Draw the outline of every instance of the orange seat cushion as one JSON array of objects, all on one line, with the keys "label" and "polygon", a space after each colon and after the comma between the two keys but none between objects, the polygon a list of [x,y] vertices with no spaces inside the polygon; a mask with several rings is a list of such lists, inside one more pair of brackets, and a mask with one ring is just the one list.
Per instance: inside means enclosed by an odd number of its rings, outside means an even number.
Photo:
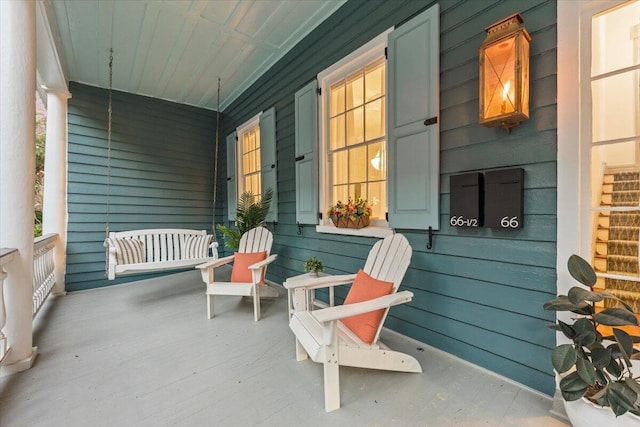
[{"label": "orange seat cushion", "polygon": [[[357,274],[356,277],[344,302],[345,305],[369,300],[390,294],[393,289],[393,282],[382,281],[372,277],[360,269]],[[375,336],[384,313],[385,309],[382,309],[350,317],[341,320],[343,324],[356,334],[362,341],[371,344]]]},{"label": "orange seat cushion", "polygon": [[[248,267],[258,262],[265,260],[267,256],[266,250],[261,252],[253,253],[241,253],[235,252],[233,266],[231,277],[231,282],[252,283],[252,272]],[[264,284],[264,271],[259,283]]]}]

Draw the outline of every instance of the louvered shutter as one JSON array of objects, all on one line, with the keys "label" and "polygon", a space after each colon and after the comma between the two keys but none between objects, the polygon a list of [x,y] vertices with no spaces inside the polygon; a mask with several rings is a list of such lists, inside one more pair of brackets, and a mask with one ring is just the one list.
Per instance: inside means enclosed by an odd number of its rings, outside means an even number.
[{"label": "louvered shutter", "polygon": [[276,122],[275,109],[271,108],[261,114],[259,119],[260,133],[261,174],[261,190],[263,195],[268,188],[273,189],[273,197],[269,212],[266,218],[266,222],[277,222],[278,218],[278,203],[277,180],[277,161],[276,138]]},{"label": "louvered shutter", "polygon": [[388,120],[389,124],[388,147],[389,166],[388,176],[389,223],[392,228],[425,229],[439,229],[439,98],[439,7],[437,4],[401,26],[388,35]]},{"label": "louvered shutter", "polygon": [[295,93],[295,145],[296,197],[296,221],[302,224],[317,224],[318,218],[318,131],[317,98],[317,84],[315,80],[310,83]]}]

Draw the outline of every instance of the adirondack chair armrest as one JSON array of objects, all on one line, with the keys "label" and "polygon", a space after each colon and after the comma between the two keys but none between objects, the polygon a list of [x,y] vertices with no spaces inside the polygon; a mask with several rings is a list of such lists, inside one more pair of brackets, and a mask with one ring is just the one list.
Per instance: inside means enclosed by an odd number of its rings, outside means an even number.
[{"label": "adirondack chair armrest", "polygon": [[296,289],[305,289],[310,290],[314,289],[330,287],[352,283],[355,280],[356,274],[349,274],[347,275],[334,275],[319,277],[310,277],[307,279],[299,279],[285,282],[284,287],[291,290]]},{"label": "adirondack chair armrest", "polygon": [[362,302],[325,308],[313,311],[312,314],[320,323],[325,323],[377,310],[386,308],[411,301],[413,293],[409,291],[402,291],[389,295],[387,295]]},{"label": "adirondack chair armrest", "polygon": [[271,263],[275,261],[278,255],[274,254],[268,257],[264,260],[256,263],[249,266],[247,267],[251,270],[258,270]]},{"label": "adirondack chair armrest", "polygon": [[234,255],[230,255],[232,256],[229,256],[210,261],[196,266],[195,268],[197,268],[202,270],[210,268],[215,268],[229,263],[233,261],[234,259]]}]

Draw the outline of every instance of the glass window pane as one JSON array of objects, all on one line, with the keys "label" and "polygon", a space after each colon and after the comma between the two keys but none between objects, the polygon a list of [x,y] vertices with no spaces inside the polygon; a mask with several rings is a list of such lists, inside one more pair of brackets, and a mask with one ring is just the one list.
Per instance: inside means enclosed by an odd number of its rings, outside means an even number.
[{"label": "glass window pane", "polygon": [[244,154],[242,160],[242,172],[245,176],[250,170],[250,160],[249,160],[251,156],[250,154]]},{"label": "glass window pane", "polygon": [[348,183],[348,151],[345,150],[334,153],[332,156],[331,168],[332,170],[332,183],[335,185]]},{"label": "glass window pane", "polygon": [[250,130],[246,135],[246,136],[248,143],[248,150],[252,150],[255,149],[255,142],[253,134]]},{"label": "glass window pane", "polygon": [[330,149],[333,150],[344,147],[345,145],[345,115],[340,115],[330,120]]},{"label": "glass window pane", "polygon": [[366,86],[365,93],[365,101],[370,101],[380,97],[384,96],[385,92],[385,85],[384,64],[380,64],[368,70],[365,75],[365,82]]},{"label": "glass window pane", "polygon": [[259,159],[258,154],[259,156],[259,151],[255,150],[253,153],[252,165],[252,169],[251,172],[254,173],[258,170],[258,165]]},{"label": "glass window pane", "polygon": [[382,142],[375,143],[368,145],[368,160],[367,164],[368,172],[368,181],[377,180],[382,180],[386,177],[385,164],[385,146],[384,141]]},{"label": "glass window pane", "polygon": [[258,127],[256,127],[254,131],[254,136],[256,150],[260,148],[260,128]]},{"label": "glass window pane", "polygon": [[351,145],[363,142],[364,140],[364,130],[363,107],[359,107],[346,113],[346,141],[347,145]]},{"label": "glass window pane", "polygon": [[345,87],[343,82],[338,84],[331,87],[330,92],[331,92],[330,99],[330,118],[345,111]]},{"label": "glass window pane", "polygon": [[360,198],[367,199],[366,186],[366,184],[362,183],[357,183],[353,184],[349,184],[349,196],[354,200]]},{"label": "glass window pane", "polygon": [[348,199],[348,186],[346,185],[338,185],[333,187],[332,195],[332,199],[331,203],[332,205],[336,203],[337,201],[341,201],[346,203]]},{"label": "glass window pane", "polygon": [[[597,273],[604,273],[635,277],[639,277],[638,252],[637,240],[638,238],[637,231],[640,226],[640,211],[605,211],[597,213],[596,223],[597,225],[595,247],[594,268]],[[600,288],[611,288],[611,283],[607,284],[600,283]],[[636,291],[640,293],[640,283],[636,283]]]},{"label": "glass window pane", "polygon": [[365,182],[367,179],[367,148],[368,147],[364,146],[349,150],[349,182],[353,183],[360,182]]},{"label": "glass window pane", "polygon": [[368,201],[372,206],[372,218],[385,219],[385,213],[387,212],[386,201],[386,184],[383,180],[378,182],[370,182],[368,185]]},{"label": "glass window pane", "polygon": [[638,99],[640,88],[640,70],[635,70],[605,78],[592,81],[592,98],[593,102],[592,123],[593,141],[601,141],[636,136],[640,135],[640,103]]},{"label": "glass window pane", "polygon": [[592,173],[591,181],[593,190],[592,205],[596,207],[640,207],[640,186],[638,178],[638,167],[639,162],[638,156],[640,140],[622,143],[602,145],[593,147],[591,157],[592,165],[591,169]]},{"label": "glass window pane", "polygon": [[631,2],[616,9],[615,8],[593,18],[592,25],[592,75],[594,76],[640,64],[640,56],[638,52],[638,40],[633,38],[633,27],[639,24],[640,10],[640,2]]},{"label": "glass window pane", "polygon": [[364,79],[361,71],[360,73],[348,79],[346,85],[346,108],[351,109],[362,105],[364,101]]},{"label": "glass window pane", "polygon": [[366,115],[365,120],[366,127],[365,132],[365,140],[368,141],[384,136],[385,132],[385,122],[384,97],[367,104],[365,106]]}]

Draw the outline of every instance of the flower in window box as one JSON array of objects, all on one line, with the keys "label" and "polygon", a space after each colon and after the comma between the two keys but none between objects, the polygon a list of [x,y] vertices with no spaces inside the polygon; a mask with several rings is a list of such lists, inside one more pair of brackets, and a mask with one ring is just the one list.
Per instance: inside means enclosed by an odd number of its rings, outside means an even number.
[{"label": "flower in window box", "polygon": [[370,217],[372,213],[372,207],[365,199],[359,198],[354,200],[349,198],[347,203],[339,201],[328,210],[327,214],[337,228],[362,228],[368,226]]}]

